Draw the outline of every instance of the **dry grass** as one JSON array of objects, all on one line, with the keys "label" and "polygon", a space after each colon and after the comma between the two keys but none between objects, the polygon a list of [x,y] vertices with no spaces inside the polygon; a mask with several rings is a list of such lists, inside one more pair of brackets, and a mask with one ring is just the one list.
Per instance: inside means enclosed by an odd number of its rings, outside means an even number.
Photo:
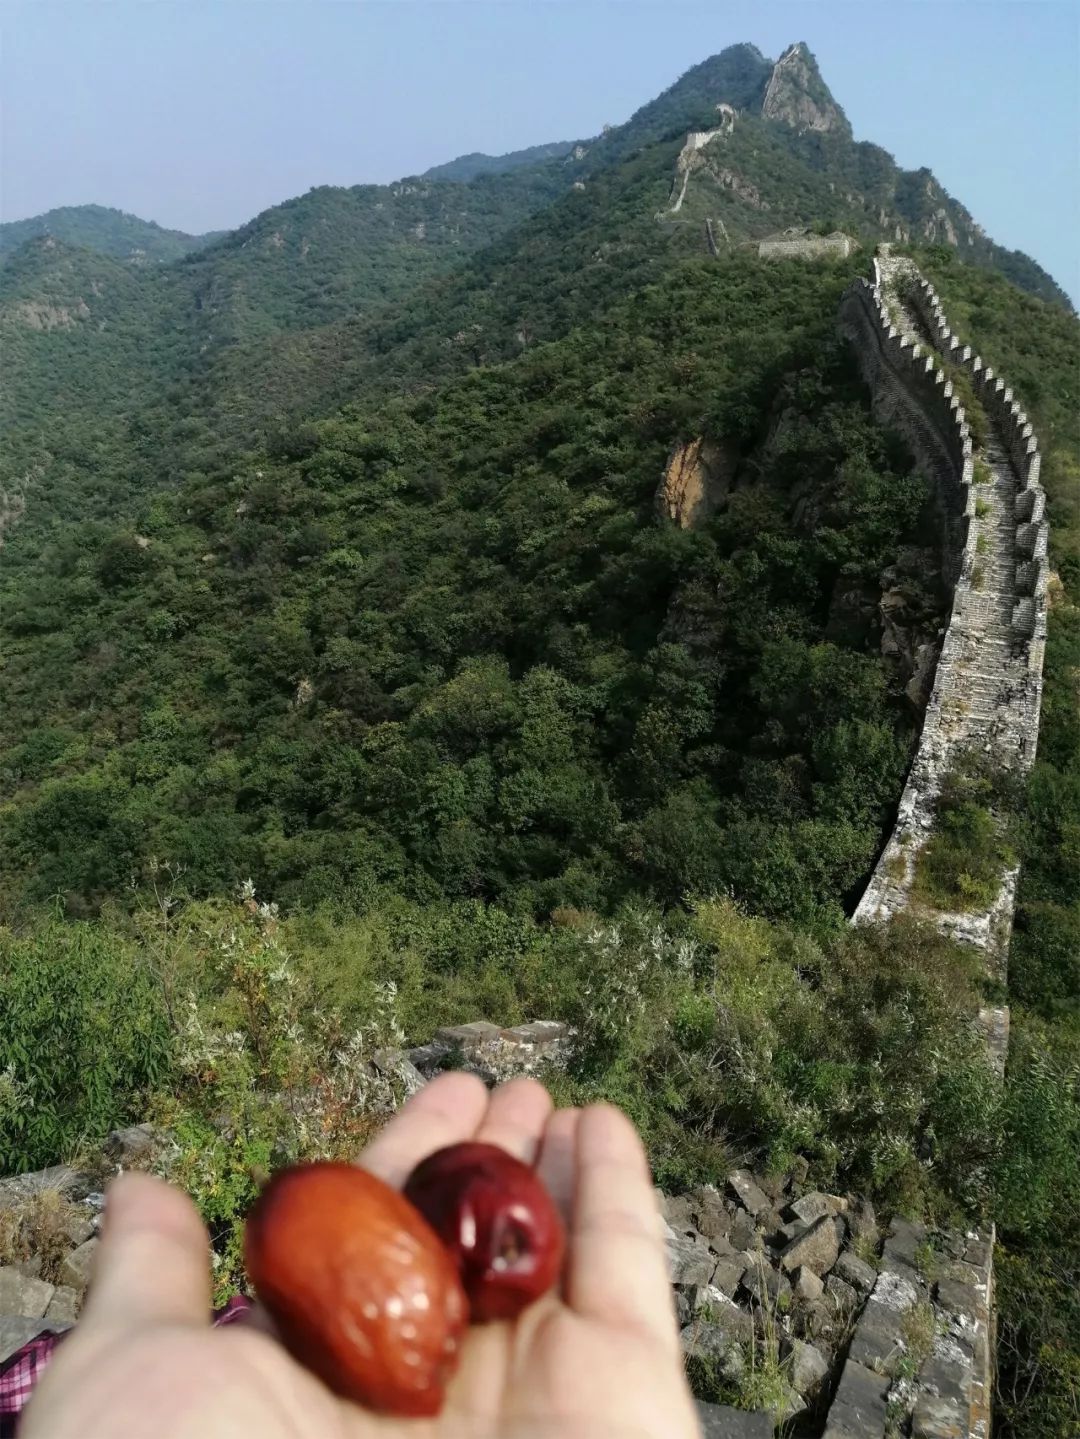
[{"label": "dry grass", "polygon": [[72,1204],[59,1190],[46,1189],[10,1207],[0,1209],[0,1264],[7,1265],[23,1264],[35,1257],[40,1259],[40,1277],[50,1282],[57,1282],[60,1265],[73,1246],[68,1230],[74,1220],[83,1214],[81,1207]]}]

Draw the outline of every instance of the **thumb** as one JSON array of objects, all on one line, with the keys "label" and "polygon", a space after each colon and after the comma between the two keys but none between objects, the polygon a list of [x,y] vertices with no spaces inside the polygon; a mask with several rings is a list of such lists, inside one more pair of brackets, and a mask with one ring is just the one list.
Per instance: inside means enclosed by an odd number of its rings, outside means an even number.
[{"label": "thumb", "polygon": [[103,1231],[81,1327],[142,1329],[149,1324],[174,1323],[208,1326],[210,1316],[209,1245],[206,1231],[190,1198],[162,1181],[141,1173],[126,1173],[115,1180],[108,1190]]}]

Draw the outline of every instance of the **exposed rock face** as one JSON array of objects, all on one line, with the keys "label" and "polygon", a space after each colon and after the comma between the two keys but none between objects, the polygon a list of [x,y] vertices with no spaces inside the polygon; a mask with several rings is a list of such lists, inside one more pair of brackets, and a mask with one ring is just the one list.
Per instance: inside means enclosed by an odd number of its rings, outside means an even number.
[{"label": "exposed rock face", "polygon": [[40,331],[47,331],[72,327],[80,320],[84,320],[90,317],[91,312],[84,299],[79,298],[73,306],[62,306],[27,300],[16,303],[12,308],[12,312],[16,319],[28,328]]},{"label": "exposed rock face", "polygon": [[833,132],[851,136],[850,125],[842,110],[833,99],[820,74],[816,61],[804,42],[798,42],[785,51],[775,65],[767,87],[762,107],[763,117],[782,121],[798,131]]},{"label": "exposed rock face", "polygon": [[699,437],[689,442],[675,444],[656,494],[656,504],[659,515],[676,523],[683,529],[698,528],[721,506],[729,491],[734,470],[734,458],[716,443]]}]

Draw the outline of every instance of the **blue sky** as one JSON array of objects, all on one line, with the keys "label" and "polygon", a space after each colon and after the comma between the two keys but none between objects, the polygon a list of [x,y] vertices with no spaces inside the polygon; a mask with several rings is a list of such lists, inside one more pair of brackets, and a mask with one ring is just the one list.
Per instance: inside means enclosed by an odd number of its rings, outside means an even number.
[{"label": "blue sky", "polygon": [[230,227],[315,184],[387,181],[470,150],[503,151],[549,140],[585,137],[624,119],[691,65],[731,43],[750,40],[773,59],[793,40],[806,39],[859,138],[882,144],[906,167],[928,166],[1000,243],[1032,253],[1080,302],[1080,4],[1075,0],[755,0],[500,0],[65,0],[0,0],[2,125],[0,217],[15,220],[63,204],[101,202],[189,231]]}]

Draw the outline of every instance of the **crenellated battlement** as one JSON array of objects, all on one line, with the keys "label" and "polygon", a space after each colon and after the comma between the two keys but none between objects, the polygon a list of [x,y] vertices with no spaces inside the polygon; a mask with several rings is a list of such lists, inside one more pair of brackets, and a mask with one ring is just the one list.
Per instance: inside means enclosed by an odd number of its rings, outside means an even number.
[{"label": "crenellated battlement", "polygon": [[[839,326],[856,348],[862,370],[872,390],[875,413],[906,434],[920,468],[934,485],[943,519],[943,572],[952,582],[952,604],[917,750],[899,805],[896,824],[853,917],[858,923],[909,910],[924,914],[947,932],[984,950],[991,973],[1003,978],[1017,874],[1015,868],[1004,874],[998,895],[988,907],[944,914],[916,896],[917,858],[932,834],[937,801],[945,778],[973,751],[991,758],[995,768],[1024,774],[1035,760],[1045,644],[1048,571],[1045,497],[1039,483],[1040,456],[1032,426],[1010,387],[951,330],[937,294],[909,261],[895,260],[885,252],[874,260],[874,281],[856,280],[841,299]],[[981,448],[974,443],[971,423],[950,376],[966,370],[985,417],[986,440]],[[992,1051],[1002,1064],[1007,1033],[1007,1011],[985,1015]]]},{"label": "crenellated battlement", "polygon": [[[991,904],[946,914],[920,894],[917,882],[919,856],[932,836],[943,782],[972,751],[982,755],[995,769],[1025,774],[1035,759],[1040,714],[1048,587],[1047,528],[1037,437],[1013,390],[950,327],[938,295],[910,261],[893,259],[884,245],[874,261],[874,281],[858,280],[842,296],[838,326],[854,345],[877,414],[906,434],[920,469],[934,484],[945,523],[943,573],[954,576],[951,611],[915,756],[898,807],[895,825],[853,916],[855,922],[879,920],[907,910],[922,915],[951,936],[982,950],[990,976],[1004,981],[1019,868],[1007,867]],[[981,1344],[935,1387],[932,1400],[915,1404],[913,1433],[946,1433],[968,1439],[988,1433],[993,1372],[990,1343]],[[825,1436],[881,1432],[877,1420],[866,1422],[865,1406],[846,1429],[831,1422],[848,1388],[864,1407],[875,1377],[866,1367],[864,1326],[871,1340],[878,1334],[881,1313],[869,1305],[859,1324],[837,1391]],[[1008,1009],[986,1008],[980,1017],[992,1060],[1002,1073],[1008,1041]],[[974,433],[952,378],[960,369],[969,376],[981,411]],[[993,1264],[988,1246],[982,1292],[987,1335],[992,1331]]]}]

